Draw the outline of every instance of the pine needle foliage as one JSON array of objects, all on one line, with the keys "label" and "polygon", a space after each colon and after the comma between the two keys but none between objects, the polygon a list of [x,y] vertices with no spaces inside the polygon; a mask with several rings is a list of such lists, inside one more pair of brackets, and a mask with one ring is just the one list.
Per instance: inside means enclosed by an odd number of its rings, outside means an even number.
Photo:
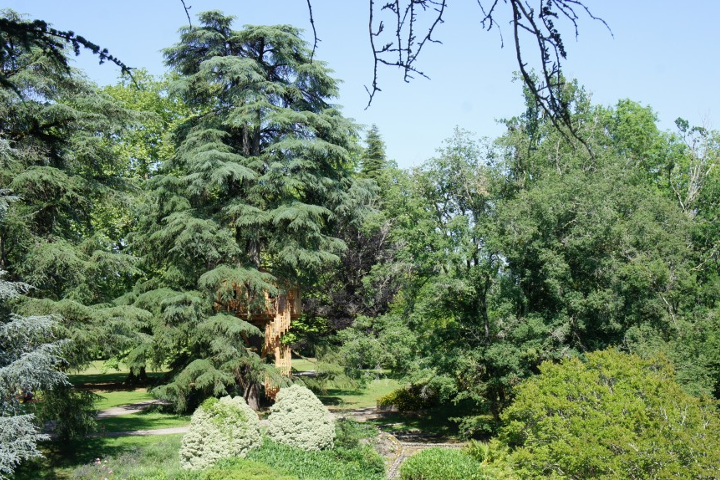
[{"label": "pine needle foliage", "polygon": [[362,175],[368,178],[372,178],[377,180],[382,170],[388,166],[385,149],[385,144],[379,131],[377,125],[373,124],[367,133],[365,141],[366,147],[361,160],[361,171]]},{"label": "pine needle foliage", "polygon": [[[269,368],[259,356],[262,344],[260,331],[247,322],[253,313],[265,310],[265,294],[273,296],[292,285],[311,286],[328,266],[337,262],[346,244],[334,235],[334,225],[345,211],[352,182],[352,154],[358,149],[355,126],[330,103],[339,90],[325,63],[313,59],[297,28],[289,26],[246,26],[241,30],[232,30],[233,18],[212,10],[199,14],[198,25],[181,29],[180,42],[165,51],[166,61],[176,77],[169,87],[169,94],[185,103],[192,113],[173,130],[174,155],[160,165],[158,173],[149,182],[152,200],[141,218],[141,232],[133,244],[143,255],[148,270],[156,273],[158,292],[197,292],[198,315],[177,314],[172,322],[157,320],[155,335],[177,331],[167,363],[174,365],[175,381],[162,390],[176,401],[177,407],[193,405],[191,397],[236,392],[255,396]],[[169,297],[162,301],[161,315],[167,317],[172,309]]]},{"label": "pine needle foliage", "polygon": [[[18,199],[6,208],[0,228],[0,269],[7,270],[9,280],[22,279],[35,287],[29,296],[18,302],[17,312],[28,316],[58,314],[62,336],[76,340],[67,343],[63,356],[75,368],[109,347],[105,316],[98,313],[113,299],[127,290],[140,274],[136,258],[127,251],[122,229],[117,228],[117,211],[127,209],[131,201],[132,185],[127,180],[112,141],[123,134],[127,125],[138,121],[141,117],[101,92],[82,75],[68,67],[64,49],[69,39],[48,30],[44,24],[23,21],[17,14],[6,10],[0,18],[0,26],[38,28],[40,43],[30,39],[14,42],[10,39],[16,30],[3,30],[1,35],[5,42],[0,50],[0,118],[0,189],[10,191]],[[115,320],[124,314],[115,310],[112,315]],[[137,315],[128,311],[128,321]]]},{"label": "pine needle foliage", "polygon": [[66,376],[56,370],[56,366],[62,361],[59,355],[63,342],[57,339],[54,332],[55,320],[47,316],[36,316],[26,317],[13,314],[8,307],[8,301],[26,292],[30,288],[27,284],[6,281],[2,277],[7,273],[0,270],[0,479],[10,478],[16,467],[24,461],[41,456],[36,443],[49,437],[41,433],[36,424],[34,415],[25,402],[31,394],[61,386],[67,382]]}]

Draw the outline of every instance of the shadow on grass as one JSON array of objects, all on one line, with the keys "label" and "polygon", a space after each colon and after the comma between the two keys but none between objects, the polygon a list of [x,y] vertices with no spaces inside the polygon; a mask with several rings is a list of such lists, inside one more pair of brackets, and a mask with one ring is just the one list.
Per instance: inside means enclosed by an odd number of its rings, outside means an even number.
[{"label": "shadow on grass", "polygon": [[344,397],[357,396],[363,395],[365,389],[341,389],[329,388],[324,390],[321,392],[316,392],[316,395],[324,405],[339,406],[347,404]]},{"label": "shadow on grass", "polygon": [[142,386],[150,386],[158,384],[166,374],[162,372],[151,372],[147,373],[147,382],[143,384],[139,384],[129,385],[125,383],[128,379],[128,372],[115,372],[117,373],[93,374],[77,374],[68,376],[70,382],[77,387],[88,388],[119,389],[133,389]]},{"label": "shadow on grass", "polygon": [[132,414],[105,418],[98,421],[98,425],[101,432],[115,432],[141,430],[149,430],[184,426],[190,423],[191,416],[163,413],[156,411],[145,411]]},{"label": "shadow on grass", "polygon": [[443,439],[456,438],[458,435],[458,428],[457,423],[449,419],[452,417],[457,417],[458,413],[457,408],[451,405],[447,405],[429,409],[425,411],[408,413],[392,412],[383,413],[381,418],[369,420],[369,422],[377,425],[380,429],[391,433],[410,432],[416,432],[436,437],[436,439]]}]

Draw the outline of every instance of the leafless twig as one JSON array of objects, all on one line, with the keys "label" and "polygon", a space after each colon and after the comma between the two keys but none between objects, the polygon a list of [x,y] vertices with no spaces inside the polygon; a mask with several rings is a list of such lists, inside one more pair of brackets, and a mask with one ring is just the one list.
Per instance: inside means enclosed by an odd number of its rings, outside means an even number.
[{"label": "leafless twig", "polygon": [[313,59],[317,48],[318,42],[321,41],[318,37],[317,34],[312,7],[312,0],[307,0],[307,4],[309,13],[309,19],[313,32],[313,39],[314,37],[313,47],[311,55],[311,60]]},{"label": "leafless twig", "polygon": [[[415,67],[415,63],[424,46],[428,43],[442,43],[432,37],[435,28],[443,22],[443,15],[447,6],[447,0],[395,0],[384,4],[378,11],[383,12],[390,12],[395,24],[392,41],[378,45],[378,41],[385,30],[385,24],[381,19],[376,27],[375,19],[377,7],[374,0],[369,0],[369,15],[368,30],[374,60],[373,73],[373,80],[370,88],[365,87],[369,97],[367,109],[371,104],[375,94],[381,90],[378,85],[378,66],[382,65],[398,67],[403,71],[403,78],[407,82],[414,78],[413,74],[428,78],[426,74]],[[430,23],[420,40],[417,35],[419,18],[424,16],[426,12],[430,12]]]},{"label": "leafless twig", "polygon": [[181,0],[181,2],[182,4],[188,19],[189,26],[191,29],[193,28],[191,20],[191,15],[190,17],[189,10],[193,7],[191,6],[186,6],[185,0]]}]

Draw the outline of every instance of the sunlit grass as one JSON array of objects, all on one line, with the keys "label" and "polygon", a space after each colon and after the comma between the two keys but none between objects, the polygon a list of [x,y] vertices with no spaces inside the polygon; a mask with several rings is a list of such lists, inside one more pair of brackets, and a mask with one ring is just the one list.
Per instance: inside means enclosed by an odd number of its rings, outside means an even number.
[{"label": "sunlit grass", "polygon": [[292,369],[297,372],[312,371],[317,370],[317,363],[312,359],[298,359],[292,358]]},{"label": "sunlit grass", "polygon": [[150,400],[154,398],[145,388],[138,388],[140,389],[126,390],[106,391],[96,392],[101,398],[96,405],[97,410],[104,410],[112,407],[130,404]]},{"label": "sunlit grass", "polygon": [[397,380],[389,378],[381,378],[370,381],[363,387],[353,389],[333,388],[332,382],[328,382],[327,388],[322,392],[318,394],[318,398],[325,404],[334,409],[357,409],[375,407],[377,403],[377,399],[401,387],[401,385]]},{"label": "sunlit grass", "polygon": [[145,411],[132,414],[110,417],[98,420],[98,425],[101,432],[121,432],[139,430],[153,430],[167,428],[180,427],[189,425],[191,416],[165,413],[154,411]]}]

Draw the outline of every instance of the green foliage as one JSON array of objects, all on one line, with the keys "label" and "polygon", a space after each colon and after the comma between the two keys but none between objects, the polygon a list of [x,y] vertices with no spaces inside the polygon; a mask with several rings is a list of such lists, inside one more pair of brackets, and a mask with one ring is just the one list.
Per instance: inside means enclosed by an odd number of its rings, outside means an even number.
[{"label": "green foliage", "polygon": [[[417,341],[413,333],[401,316],[392,314],[386,314],[375,317],[357,316],[351,326],[339,332],[337,338],[342,344],[338,352],[344,363],[347,372],[351,375],[359,376],[362,369],[389,369],[396,373],[406,372],[414,358]],[[388,349],[387,345],[393,345],[393,349]]]},{"label": "green foliage", "polygon": [[256,414],[245,402],[242,397],[232,397],[227,396],[220,399],[211,398],[205,401],[193,414],[189,432],[184,436],[180,450],[181,467],[188,469],[197,470],[211,466],[220,459],[235,457],[245,457],[249,451],[259,446],[261,442],[259,427],[259,421]]},{"label": "green foliage", "polygon": [[437,406],[438,402],[437,392],[430,388],[425,384],[413,384],[406,387],[398,389],[388,394],[381,397],[377,400],[378,407],[385,407],[396,406],[399,412],[416,412]]},{"label": "green foliage", "polygon": [[[28,290],[28,285],[16,282],[9,282],[3,279],[5,272],[0,269],[0,478],[4,479],[9,477],[20,463],[41,456],[36,442],[49,438],[38,429],[32,410],[24,402],[43,391],[48,392],[67,384],[67,377],[56,369],[62,361],[60,355],[62,341],[57,339],[54,332],[55,320],[50,317],[23,317],[12,314],[8,307],[8,302]],[[4,195],[0,195],[0,207],[8,198]],[[0,208],[0,225],[3,219],[3,209]]]},{"label": "green foliage", "polygon": [[447,449],[435,447],[426,449],[412,456],[402,464],[400,478],[404,480],[490,480],[503,477],[497,477],[483,467],[481,463],[457,449]]},{"label": "green foliage", "polygon": [[92,392],[82,389],[78,389],[68,385],[64,385],[48,391],[42,395],[37,414],[38,418],[42,423],[51,422],[55,424],[53,432],[58,438],[64,441],[70,439],[82,438],[96,430],[97,426],[96,418],[97,412],[95,405],[99,397]]},{"label": "green foliage", "polygon": [[329,411],[308,388],[297,385],[292,386],[281,389],[276,398],[276,402],[271,408],[271,412],[268,418],[269,426],[266,433],[269,438],[277,442],[306,450],[320,450],[332,448],[335,435],[335,423]]},{"label": "green foliage", "polygon": [[335,423],[336,432],[334,444],[336,449],[339,448],[350,449],[360,447],[363,443],[362,441],[374,438],[378,435],[378,431],[375,426],[362,422],[358,422],[351,419],[342,418]]},{"label": "green foliage", "polygon": [[362,175],[368,178],[377,178],[382,170],[387,167],[387,161],[385,151],[385,145],[380,134],[377,126],[373,124],[367,133],[365,142],[366,147],[361,159],[361,171]]},{"label": "green foliage", "polygon": [[[261,385],[266,375],[277,376],[260,356],[259,330],[246,322],[246,316],[264,308],[265,293],[272,295],[291,285],[312,286],[327,267],[337,262],[345,244],[335,235],[334,225],[344,213],[352,183],[351,153],[356,149],[355,126],[328,102],[337,95],[337,85],[324,63],[314,59],[295,28],[288,26],[247,26],[241,30],[232,30],[233,18],[213,10],[199,14],[199,25],[181,30],[180,42],[165,51],[167,63],[175,74],[169,88],[170,98],[186,105],[190,113],[173,124],[173,157],[164,159],[148,185],[150,198],[141,211],[139,229],[131,244],[142,255],[147,269],[153,273],[152,280],[138,290],[137,302],[149,294],[156,297],[155,317],[150,326],[155,342],[145,342],[144,353],[173,366],[173,382],[161,392],[174,401],[178,409],[186,409],[205,396],[241,392],[254,408],[259,408]],[[191,309],[169,305],[192,291]]]},{"label": "green foliage", "polygon": [[234,460],[230,462],[224,462],[206,472],[200,479],[205,480],[298,480],[298,476],[284,475],[277,470],[261,463],[247,460]]},{"label": "green foliage", "polygon": [[278,470],[290,475],[295,475],[302,480],[326,479],[341,480],[381,480],[385,478],[382,458],[371,449],[366,449],[361,453],[348,454],[349,450],[341,449],[335,449],[319,451],[308,451],[298,448],[266,440],[260,448],[249,453],[248,459],[269,465]]},{"label": "green foliage", "polygon": [[539,375],[528,380],[519,387],[516,399],[503,415],[504,425],[501,438],[513,449],[509,462],[523,478],[571,477],[592,478],[667,478],[681,476],[688,478],[713,478],[720,461],[718,439],[720,423],[713,404],[687,395],[676,382],[670,365],[664,359],[644,360],[636,356],[611,350],[589,353],[583,359],[573,358],[557,363],[546,362],[541,366]]}]

